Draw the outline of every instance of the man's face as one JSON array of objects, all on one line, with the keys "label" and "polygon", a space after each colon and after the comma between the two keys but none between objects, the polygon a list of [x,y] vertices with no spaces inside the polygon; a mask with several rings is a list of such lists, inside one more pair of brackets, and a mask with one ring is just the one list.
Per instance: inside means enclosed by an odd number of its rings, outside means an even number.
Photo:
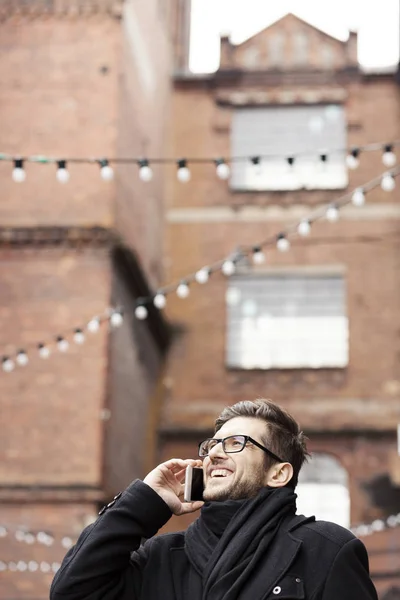
[{"label": "man's face", "polygon": [[[254,497],[267,483],[269,471],[265,469],[265,452],[249,442],[241,452],[226,454],[222,448],[222,444],[217,444],[204,459],[203,463],[204,475],[204,492],[203,496],[205,501],[223,501],[229,499],[240,499]],[[263,437],[266,433],[266,424],[259,419],[250,417],[235,417],[224,424],[214,436],[220,439],[233,435],[248,435],[263,445]]]}]

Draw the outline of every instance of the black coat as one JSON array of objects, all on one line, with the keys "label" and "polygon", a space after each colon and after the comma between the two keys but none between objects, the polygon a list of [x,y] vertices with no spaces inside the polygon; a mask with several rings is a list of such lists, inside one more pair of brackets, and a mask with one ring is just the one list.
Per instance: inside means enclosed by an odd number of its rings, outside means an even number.
[{"label": "black coat", "polygon": [[[83,531],[76,544],[67,554],[53,581],[49,600],[190,600],[194,586],[199,586],[199,577],[189,562],[184,549],[184,532],[168,534],[153,537],[171,516],[171,511],[161,498],[148,486],[137,480],[101,511],[98,520]],[[377,600],[377,595],[368,573],[368,557],[364,545],[347,530],[333,523],[318,521],[301,516],[293,516],[284,521],[268,553],[268,558],[255,574],[258,596],[248,600],[286,599],[323,600]],[[141,545],[142,538],[152,538]]]}]

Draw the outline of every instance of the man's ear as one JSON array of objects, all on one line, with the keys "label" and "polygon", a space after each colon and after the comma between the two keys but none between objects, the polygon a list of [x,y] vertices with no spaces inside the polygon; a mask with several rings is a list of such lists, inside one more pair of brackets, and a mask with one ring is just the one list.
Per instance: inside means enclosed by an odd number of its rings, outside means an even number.
[{"label": "man's ear", "polygon": [[291,464],[286,462],[287,463],[279,463],[274,465],[268,470],[266,478],[266,485],[272,487],[278,488],[287,485],[293,476],[293,468]]}]

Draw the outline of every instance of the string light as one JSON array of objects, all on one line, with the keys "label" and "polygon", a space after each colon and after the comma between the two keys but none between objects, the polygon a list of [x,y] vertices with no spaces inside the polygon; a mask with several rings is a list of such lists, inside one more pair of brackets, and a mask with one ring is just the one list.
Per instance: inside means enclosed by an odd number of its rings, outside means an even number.
[{"label": "string light", "polygon": [[197,271],[195,275],[195,277],[196,281],[200,284],[204,284],[208,281],[210,272],[208,268],[207,267],[203,267],[203,268]]},{"label": "string light", "polygon": [[109,161],[106,159],[99,160],[101,178],[105,181],[110,181],[114,179],[114,171],[110,165],[109,166]]},{"label": "string light", "polygon": [[311,230],[311,225],[309,220],[305,219],[298,224],[297,231],[299,235],[304,237],[309,235],[309,234]]},{"label": "string light", "polygon": [[[282,252],[289,250],[290,246],[288,235],[295,233],[304,236],[309,234],[311,223],[324,217],[331,221],[337,221],[339,214],[339,209],[350,203],[360,207],[365,200],[365,194],[378,187],[386,175],[394,185],[395,177],[400,176],[400,165],[391,172],[379,176],[350,192],[347,192],[326,208],[318,209],[307,218],[303,218],[300,222],[289,227],[286,231],[251,246],[240,248],[240,254],[236,253],[232,256],[222,261],[220,260],[211,265],[203,267],[194,273],[186,276],[181,282],[157,289],[153,296],[136,300],[136,307],[152,302],[156,308],[162,309],[166,306],[166,295],[175,291],[179,297],[184,298],[189,295],[189,282],[194,281],[205,284],[211,273],[220,269],[224,275],[229,276],[234,274],[236,270],[236,264],[241,257],[246,257],[252,254],[255,258],[255,262],[260,261],[265,247],[275,245]],[[82,334],[84,329],[94,333],[98,331],[101,322],[108,321],[115,327],[121,325],[123,319],[121,309],[108,309],[103,316],[93,317],[84,328],[79,328]],[[2,363],[3,371],[8,372],[12,371],[15,366],[16,358],[8,355],[3,357]],[[45,359],[50,355],[50,349],[42,343],[36,346],[40,356]],[[61,350],[66,349],[68,342],[62,335],[57,338],[57,345]],[[139,320],[144,313],[141,309],[135,313]],[[25,349],[18,352],[25,352]],[[76,328],[73,332],[77,332]]]},{"label": "string light", "polygon": [[362,188],[357,188],[353,193],[351,199],[353,205],[359,207],[365,204],[365,194]]},{"label": "string light", "polygon": [[177,288],[176,293],[179,298],[183,299],[188,297],[190,292],[189,287],[185,281],[182,281]]},{"label": "string light", "polygon": [[77,328],[76,330],[75,328],[73,339],[76,344],[80,345],[84,343],[85,339],[85,337],[83,332],[81,329]]},{"label": "string light", "polygon": [[396,161],[396,156],[393,151],[393,144],[386,144],[383,149],[382,161],[385,166],[387,167],[391,167],[395,165]]},{"label": "string light", "polygon": [[8,357],[3,357],[2,362],[2,367],[5,372],[10,372],[14,370],[15,366],[15,364],[13,360]]},{"label": "string light", "polygon": [[116,328],[121,326],[123,322],[123,316],[121,311],[115,310],[111,312],[110,319],[110,323],[112,327]]},{"label": "string light", "polygon": [[139,169],[139,178],[144,182],[149,182],[152,180],[153,176],[153,172],[150,166],[149,165],[149,161],[146,159],[141,159],[138,161]]},{"label": "string light", "polygon": [[391,173],[387,173],[383,175],[381,182],[381,186],[382,190],[390,192],[391,191],[395,188],[395,180],[392,174]]},{"label": "string light", "polygon": [[259,176],[262,172],[261,160],[259,156],[256,156],[251,158],[251,162],[253,166],[254,175]]},{"label": "string light", "polygon": [[189,181],[191,177],[191,174],[189,169],[187,166],[187,162],[185,159],[181,159],[177,161],[178,170],[177,171],[177,177],[180,182],[184,183]]},{"label": "string light", "polygon": [[88,322],[87,326],[87,330],[92,333],[97,333],[100,327],[100,321],[98,317],[94,317]]},{"label": "string light", "polygon": [[24,350],[20,350],[17,354],[16,359],[17,364],[21,366],[26,366],[28,363],[29,362],[28,357],[25,351]]},{"label": "string light", "polygon": [[153,300],[154,306],[159,309],[163,309],[166,305],[166,297],[164,294],[160,293],[156,294]]},{"label": "string light", "polygon": [[64,184],[68,182],[70,178],[70,175],[67,169],[67,164],[65,160],[61,160],[57,161],[57,163],[58,168],[56,174],[57,181]]},{"label": "string light", "polygon": [[13,181],[17,183],[21,183],[25,181],[26,177],[26,173],[23,166],[24,165],[24,161],[20,158],[16,158],[14,161],[14,168],[12,172],[12,177]]},{"label": "string light", "polygon": [[57,339],[57,347],[60,352],[66,352],[69,348],[69,344],[68,340],[67,340],[61,336],[58,336]]},{"label": "string light", "polygon": [[148,311],[146,307],[143,305],[137,305],[135,309],[135,315],[138,320],[142,320],[146,319],[148,315]]},{"label": "string light", "polygon": [[222,180],[226,180],[229,178],[230,174],[230,168],[223,158],[215,160],[216,168],[216,172],[218,177]]},{"label": "string light", "polygon": [[228,259],[223,262],[223,263],[221,268],[222,272],[225,276],[230,276],[234,274],[236,269],[235,263],[232,259]]},{"label": "string light", "polygon": [[253,262],[256,264],[262,264],[265,260],[265,255],[261,248],[262,247],[256,246],[253,249]]},{"label": "string light", "polygon": [[289,250],[290,248],[290,242],[283,233],[280,233],[277,237],[276,248],[281,252],[285,252]]},{"label": "string light", "polygon": [[359,160],[359,156],[360,152],[359,148],[353,148],[350,152],[346,157],[346,163],[348,167],[348,168],[353,170],[357,168],[358,167],[360,162]]},{"label": "string light", "polygon": [[339,212],[338,208],[334,203],[327,208],[326,213],[326,219],[331,222],[336,222],[339,218]]},{"label": "string light", "polygon": [[38,353],[41,359],[47,359],[50,355],[50,349],[46,346],[44,344],[40,343],[39,345],[38,343]]}]

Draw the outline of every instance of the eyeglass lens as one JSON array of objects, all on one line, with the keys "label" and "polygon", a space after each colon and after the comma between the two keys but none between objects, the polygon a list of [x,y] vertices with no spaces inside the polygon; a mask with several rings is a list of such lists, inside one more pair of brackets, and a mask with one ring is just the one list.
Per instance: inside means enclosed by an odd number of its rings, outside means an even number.
[{"label": "eyeglass lens", "polygon": [[[223,451],[226,453],[230,453],[239,452],[243,449],[246,443],[246,437],[242,435],[238,435],[234,436],[230,436],[224,439],[222,442]],[[212,449],[219,443],[217,439],[206,439],[200,446],[199,452],[200,456],[207,456]]]}]

